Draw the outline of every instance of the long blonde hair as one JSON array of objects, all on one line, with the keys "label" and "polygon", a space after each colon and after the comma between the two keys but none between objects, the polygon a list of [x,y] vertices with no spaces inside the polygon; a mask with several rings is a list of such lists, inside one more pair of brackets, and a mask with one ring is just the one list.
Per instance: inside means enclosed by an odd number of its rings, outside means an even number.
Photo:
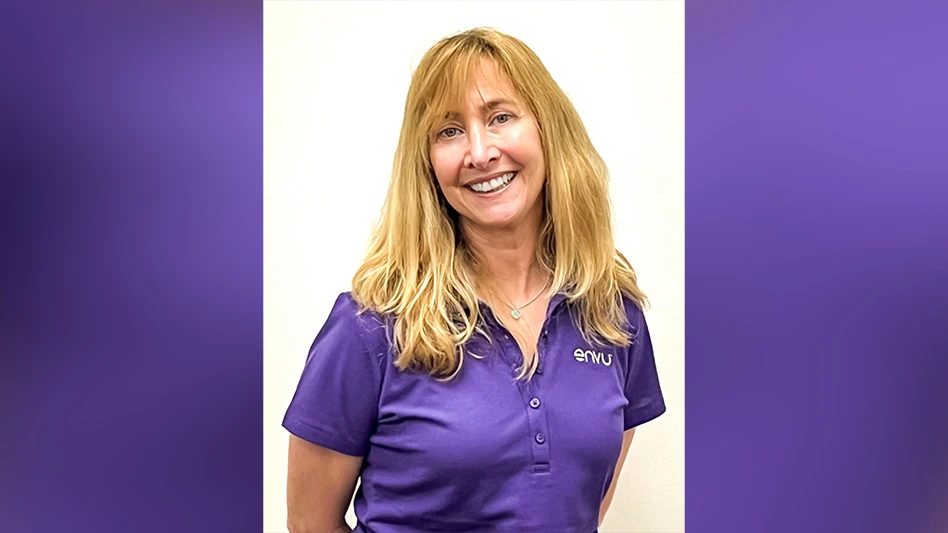
[{"label": "long blonde hair", "polygon": [[[606,165],[592,144],[577,111],[534,52],[520,40],[490,28],[476,28],[442,39],[426,52],[411,78],[387,196],[364,259],[353,278],[352,295],[362,307],[382,314],[393,313],[397,368],[420,369],[440,378],[453,378],[461,369],[465,357],[464,346],[477,332],[483,333],[474,279],[479,266],[476,256],[461,237],[455,213],[441,194],[429,158],[429,143],[436,124],[452,106],[462,100],[477,65],[484,59],[496,63],[537,119],[547,174],[544,190],[544,213],[536,253],[537,262],[554,275],[548,296],[562,292],[572,304],[573,317],[587,342],[627,346],[629,342],[622,296],[629,298],[642,309],[648,301],[637,285],[635,272],[623,255],[615,249]],[[525,354],[519,378],[530,379],[536,368],[537,354]]]}]

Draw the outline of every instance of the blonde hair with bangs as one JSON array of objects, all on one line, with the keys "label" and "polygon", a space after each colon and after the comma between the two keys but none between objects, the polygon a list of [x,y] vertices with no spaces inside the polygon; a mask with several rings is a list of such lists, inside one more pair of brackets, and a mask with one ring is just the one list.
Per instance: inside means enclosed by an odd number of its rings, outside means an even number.
[{"label": "blonde hair with bangs", "polygon": [[[424,54],[411,79],[387,196],[364,259],[353,278],[352,295],[362,308],[395,316],[394,338],[397,368],[423,370],[439,378],[450,379],[459,373],[465,359],[464,346],[477,332],[484,334],[474,281],[481,268],[476,256],[462,238],[456,220],[457,215],[440,192],[429,158],[429,143],[444,114],[464,98],[475,70],[483,60],[491,61],[504,73],[537,120],[547,173],[544,189],[544,213],[536,253],[537,263],[554,274],[548,296],[562,292],[573,307],[573,317],[588,343],[629,345],[622,295],[643,309],[648,301],[637,285],[634,269],[614,245],[607,166],[592,144],[577,111],[534,52],[520,40],[490,28],[475,28],[440,40]],[[518,379],[529,379],[535,372],[538,360],[536,353],[526,354]]]}]

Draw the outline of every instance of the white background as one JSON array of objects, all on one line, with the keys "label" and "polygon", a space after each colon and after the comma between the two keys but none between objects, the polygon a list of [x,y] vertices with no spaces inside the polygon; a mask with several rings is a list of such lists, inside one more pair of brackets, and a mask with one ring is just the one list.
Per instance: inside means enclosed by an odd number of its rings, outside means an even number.
[{"label": "white background", "polygon": [[577,108],[610,170],[617,245],[631,262],[653,307],[647,315],[668,412],[637,432],[611,508],[601,532],[684,532],[684,1],[537,2],[316,2],[265,0],[264,15],[264,532],[286,532],[285,488],[288,433],[280,425],[296,386],[308,349],[339,293],[348,290],[385,195],[411,73],[422,55],[438,38],[479,25],[493,26],[526,42],[539,56]]}]

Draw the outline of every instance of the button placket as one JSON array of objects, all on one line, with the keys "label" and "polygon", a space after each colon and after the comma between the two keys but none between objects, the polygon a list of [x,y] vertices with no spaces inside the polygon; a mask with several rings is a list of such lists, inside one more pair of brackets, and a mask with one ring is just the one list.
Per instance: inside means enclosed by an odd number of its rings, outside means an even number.
[{"label": "button placket", "polygon": [[547,425],[547,417],[545,411],[542,407],[541,392],[542,388],[537,380],[532,380],[524,384],[520,389],[525,406],[528,422],[529,432],[526,436],[530,441],[533,457],[532,472],[537,473],[549,472],[549,437]]},{"label": "button placket", "polygon": [[[524,436],[529,438],[533,461],[531,469],[533,473],[545,473],[550,471],[550,446],[545,409],[540,409],[543,404],[540,398],[541,381],[535,377],[529,381],[516,380],[516,386],[521,395],[527,417],[528,433]],[[495,336],[498,351],[502,360],[511,370],[513,377],[517,375],[519,367],[524,361],[519,345],[499,322],[491,325],[497,327]],[[540,359],[537,363],[536,374],[543,374],[545,365],[542,356],[549,337],[549,324],[545,323],[539,338],[537,348]],[[546,321],[550,321],[552,314],[548,314]]]}]

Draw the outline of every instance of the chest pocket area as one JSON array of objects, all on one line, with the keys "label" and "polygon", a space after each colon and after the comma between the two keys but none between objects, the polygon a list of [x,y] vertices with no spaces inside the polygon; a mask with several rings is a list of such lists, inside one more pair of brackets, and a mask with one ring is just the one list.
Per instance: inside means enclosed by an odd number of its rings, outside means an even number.
[{"label": "chest pocket area", "polygon": [[623,430],[623,410],[629,404],[624,392],[625,367],[619,359],[624,356],[623,348],[609,347],[595,350],[588,348],[577,348],[566,355],[558,366],[556,378],[548,392],[550,407],[549,412],[551,439],[555,439],[559,450],[588,465],[596,465],[601,468],[611,468],[618,456],[621,445]]}]

